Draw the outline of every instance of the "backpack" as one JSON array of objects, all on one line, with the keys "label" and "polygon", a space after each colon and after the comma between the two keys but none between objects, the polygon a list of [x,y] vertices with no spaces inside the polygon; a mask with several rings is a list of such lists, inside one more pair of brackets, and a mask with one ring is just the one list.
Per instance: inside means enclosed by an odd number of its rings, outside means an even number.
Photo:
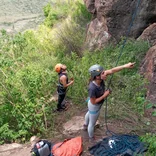
[{"label": "backpack", "polygon": [[45,140],[41,140],[37,142],[31,150],[31,156],[50,156],[51,154],[51,143],[49,141]]},{"label": "backpack", "polygon": [[52,154],[55,156],[80,156],[80,155],[82,151],[82,137],[77,137],[75,138],[67,139],[62,142],[55,144],[52,148]]}]

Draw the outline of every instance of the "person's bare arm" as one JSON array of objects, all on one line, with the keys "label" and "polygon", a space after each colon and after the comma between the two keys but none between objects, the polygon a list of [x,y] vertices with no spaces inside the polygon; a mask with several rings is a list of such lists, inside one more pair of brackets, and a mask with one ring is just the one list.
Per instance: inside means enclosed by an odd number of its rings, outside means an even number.
[{"label": "person's bare arm", "polygon": [[113,68],[105,71],[105,74],[108,75],[121,71],[123,69],[128,68],[129,69],[134,67],[135,62],[131,63],[132,62],[119,66]]},{"label": "person's bare arm", "polygon": [[64,74],[63,76],[61,76],[60,80],[64,87],[65,88],[73,84],[74,80],[73,79],[68,83],[66,83],[67,78]]},{"label": "person's bare arm", "polygon": [[96,104],[105,98],[110,94],[110,90],[106,90],[102,96],[98,98],[90,98],[90,100],[92,104]]}]

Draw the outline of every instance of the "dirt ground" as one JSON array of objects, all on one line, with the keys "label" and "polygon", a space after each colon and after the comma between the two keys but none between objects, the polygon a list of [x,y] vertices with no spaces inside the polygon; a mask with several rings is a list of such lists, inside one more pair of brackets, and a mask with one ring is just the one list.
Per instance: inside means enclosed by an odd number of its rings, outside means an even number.
[{"label": "dirt ground", "polygon": [[[82,128],[84,122],[84,118],[86,111],[87,113],[87,108],[83,109],[75,106],[71,103],[67,103],[69,107],[67,111],[58,113],[55,114],[56,121],[55,119],[55,125],[53,130],[57,133],[53,134],[53,135],[54,136],[49,138],[47,134],[47,136],[49,141],[53,143],[61,142],[65,139],[80,136],[82,136],[83,142],[83,151],[81,155],[82,156],[89,156],[91,155],[88,150],[88,148],[92,146],[98,142],[102,139],[108,136],[108,134],[106,134],[106,124],[104,118],[104,108],[102,108],[98,123],[95,128],[95,140],[94,142],[90,142],[89,140],[87,131],[84,131]],[[141,127],[145,127],[145,123],[138,123],[138,121],[133,118],[125,118],[123,119],[108,119],[107,123],[108,129],[116,134],[145,134],[145,131],[151,130],[152,132],[156,131],[156,129],[149,129],[143,128]],[[30,156],[30,154],[31,146],[29,142],[26,144],[22,145],[18,144],[2,145],[0,147],[0,156]],[[154,108],[150,110],[148,110],[145,114],[145,119],[143,119],[149,121],[152,123],[156,125],[156,118],[151,116],[151,114]],[[48,135],[51,136],[51,134]]]}]

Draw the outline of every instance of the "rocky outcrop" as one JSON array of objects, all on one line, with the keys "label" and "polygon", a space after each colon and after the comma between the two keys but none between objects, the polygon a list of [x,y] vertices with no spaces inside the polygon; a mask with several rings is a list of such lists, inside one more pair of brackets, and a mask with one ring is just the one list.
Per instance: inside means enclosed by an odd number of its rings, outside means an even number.
[{"label": "rocky outcrop", "polygon": [[140,73],[149,81],[149,85],[147,87],[148,91],[147,92],[147,99],[148,99],[153,103],[155,103],[156,99],[156,23],[154,23],[149,26],[149,27],[146,28],[138,39],[139,40],[144,40],[151,44],[153,47],[150,48],[145,57],[143,61],[140,69]]},{"label": "rocky outcrop", "polygon": [[154,46],[151,48],[150,48],[145,57],[143,61],[142,65],[140,69],[140,72],[143,76],[144,74],[144,77],[148,79],[149,83],[149,85],[147,87],[148,90],[147,95],[147,99],[148,99],[153,103],[155,103],[156,101],[156,45]]},{"label": "rocky outcrop", "polygon": [[[153,47],[148,51],[146,56],[141,67],[141,73],[148,79],[150,83],[148,87],[147,98],[153,102],[156,102],[156,1],[154,0],[143,0],[145,1],[137,0],[83,0],[89,12],[91,13],[93,18],[91,22],[88,24],[86,40],[86,44],[89,50],[91,51],[96,49],[100,49],[106,46],[110,40],[116,43],[116,42],[120,41],[121,37],[123,36],[130,35],[128,36],[137,39],[142,39],[148,41]],[[136,13],[135,15],[135,11],[137,11]],[[131,25],[131,29],[129,29],[130,27]]]},{"label": "rocky outcrop", "polygon": [[88,0],[84,0],[89,12],[93,15],[93,18],[91,22],[88,26],[87,32],[86,43],[88,46],[90,50],[103,47],[107,44],[110,39],[112,39],[118,42],[121,38],[123,36],[125,36],[129,26],[132,20],[132,12],[133,14],[135,10],[137,10],[137,15],[133,23],[133,25],[130,33],[129,36],[134,38],[138,38],[144,30],[146,28],[151,24],[155,22],[156,22],[156,1],[154,0],[148,0],[140,1],[140,6],[136,9],[136,5],[138,2],[138,0]]},{"label": "rocky outcrop", "polygon": [[154,23],[152,24],[144,30],[140,37],[137,39],[140,40],[141,39],[146,41],[149,42],[152,46],[156,45],[156,23]]},{"label": "rocky outcrop", "polygon": [[105,18],[101,16],[98,20],[98,18],[96,18],[93,20],[91,22],[88,28],[88,31],[86,39],[87,43],[87,47],[91,50],[93,49],[97,49],[97,48],[99,49],[103,47],[107,44],[111,37],[111,36],[108,32],[108,27],[107,27]]}]

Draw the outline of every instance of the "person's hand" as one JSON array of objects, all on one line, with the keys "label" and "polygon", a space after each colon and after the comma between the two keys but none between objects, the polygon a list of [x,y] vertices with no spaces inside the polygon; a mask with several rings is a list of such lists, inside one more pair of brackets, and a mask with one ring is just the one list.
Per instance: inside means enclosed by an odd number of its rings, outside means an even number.
[{"label": "person's hand", "polygon": [[111,94],[112,91],[109,89],[107,89],[104,93],[105,98],[106,97],[110,94]]},{"label": "person's hand", "polygon": [[70,78],[70,84],[73,84],[74,83],[74,79],[72,78]]},{"label": "person's hand", "polygon": [[110,95],[112,93],[112,89],[108,88],[107,90],[109,90]]},{"label": "person's hand", "polygon": [[128,63],[123,66],[126,68],[133,68],[135,64],[135,62],[131,63],[131,62]]},{"label": "person's hand", "polygon": [[74,79],[75,78],[70,78],[70,81],[73,81]]}]

